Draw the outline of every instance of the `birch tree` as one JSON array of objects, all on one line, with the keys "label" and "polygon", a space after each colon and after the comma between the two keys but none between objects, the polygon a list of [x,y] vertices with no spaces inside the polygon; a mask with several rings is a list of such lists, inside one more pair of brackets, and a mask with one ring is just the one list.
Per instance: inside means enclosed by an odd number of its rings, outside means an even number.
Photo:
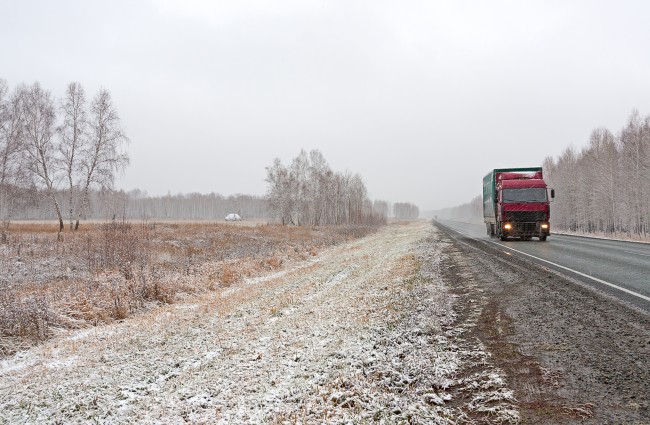
[{"label": "birch tree", "polygon": [[281,163],[280,159],[276,158],[272,166],[266,168],[267,175],[266,182],[269,183],[268,197],[271,208],[276,212],[279,217],[282,224],[294,224],[291,214],[294,208],[291,193],[292,186],[289,173],[285,166]]},{"label": "birch tree", "polygon": [[69,224],[71,231],[73,228],[75,205],[77,200],[78,186],[77,177],[81,169],[80,165],[81,153],[86,148],[89,141],[87,131],[87,104],[84,90],[80,83],[76,82],[72,82],[67,87],[60,109],[64,123],[59,128],[60,142],[58,148],[60,156],[61,168],[65,176],[68,188],[68,210]]},{"label": "birch tree", "polygon": [[373,211],[377,214],[384,217],[388,217],[389,216],[390,208],[389,204],[387,201],[379,200],[374,200],[373,205]]},{"label": "birch tree", "polygon": [[544,160],[544,173],[549,185],[557,189],[556,202],[552,209],[553,221],[558,228],[588,232],[623,233],[647,236],[650,231],[650,115],[642,118],[637,111],[633,111],[624,127],[616,138],[609,130],[602,128],[595,129],[591,134],[588,145],[578,154],[571,148],[564,151],[555,163],[551,157]]},{"label": "birch tree", "polygon": [[5,80],[0,79],[0,218],[2,222],[2,239],[5,240],[8,226],[15,209],[17,200],[16,191],[22,176],[21,172],[23,168],[20,160],[22,128],[23,122],[22,100],[24,91],[22,87],[18,88],[10,95],[9,88]]},{"label": "birch tree", "polygon": [[38,83],[34,83],[31,87],[27,88],[23,95],[22,107],[23,121],[22,131],[24,139],[25,164],[27,169],[38,182],[43,184],[54,207],[59,224],[59,236],[64,227],[62,215],[56,192],[56,175],[55,170],[56,156],[56,147],[54,143],[54,139],[56,115],[53,101],[50,92],[41,88]]},{"label": "birch tree", "polygon": [[315,149],[308,153],[302,150],[287,169],[279,159],[275,159],[273,165],[266,168],[269,186],[267,197],[270,207],[284,224],[309,225],[378,224],[385,222],[386,216],[376,211],[367,196],[367,189],[360,175],[348,173],[333,173],[322,154]]},{"label": "birch tree", "polygon": [[564,228],[574,231],[577,230],[578,224],[577,219],[578,213],[576,200],[578,197],[578,173],[577,167],[578,163],[575,150],[571,147],[564,150],[558,160],[558,169],[555,175],[556,180],[561,188],[557,193],[556,202],[554,208],[558,214],[557,215],[560,219],[560,225]]},{"label": "birch tree", "polygon": [[364,213],[364,202],[367,198],[367,190],[363,181],[359,174],[355,174],[349,179],[349,183],[347,191],[348,211],[348,217],[351,224],[363,224],[365,216]]},{"label": "birch tree", "polygon": [[328,197],[330,193],[328,182],[332,174],[328,164],[321,152],[317,150],[312,150],[309,154],[308,181],[309,187],[309,191],[312,195],[311,211],[312,223],[317,226],[327,219],[327,211]]},{"label": "birch tree", "polygon": [[89,190],[92,185],[96,185],[102,188],[109,188],[113,186],[116,173],[124,169],[129,164],[129,155],[122,149],[128,140],[121,126],[121,122],[107,90],[102,88],[93,100],[90,109],[90,114],[88,122],[88,139],[79,153],[82,176],[81,198],[74,229],[78,229],[80,220],[88,207]]},{"label": "birch tree", "polygon": [[292,214],[295,224],[300,225],[308,223],[311,219],[310,214],[310,204],[313,200],[310,191],[310,186],[308,179],[309,160],[306,152],[302,149],[298,156],[293,160],[289,169],[290,177],[289,181],[291,189],[290,194],[293,198],[292,204],[294,207]]},{"label": "birch tree", "polygon": [[393,216],[398,219],[409,219],[407,220],[417,219],[419,216],[419,208],[415,205],[411,203],[404,202],[400,203],[395,203],[393,206]]},{"label": "birch tree", "polygon": [[608,130],[604,128],[594,129],[591,135],[589,148],[584,154],[587,159],[585,163],[589,177],[586,183],[587,187],[593,186],[593,190],[584,190],[592,197],[590,214],[593,218],[595,225],[593,231],[615,232],[618,210],[617,204],[621,202],[617,186],[619,179],[619,157],[614,135]]},{"label": "birch tree", "polygon": [[630,117],[627,124],[623,129],[620,136],[621,146],[621,155],[623,175],[626,182],[626,202],[631,214],[631,226],[634,233],[645,235],[649,230],[650,210],[650,116],[642,120],[639,114],[635,109]]}]

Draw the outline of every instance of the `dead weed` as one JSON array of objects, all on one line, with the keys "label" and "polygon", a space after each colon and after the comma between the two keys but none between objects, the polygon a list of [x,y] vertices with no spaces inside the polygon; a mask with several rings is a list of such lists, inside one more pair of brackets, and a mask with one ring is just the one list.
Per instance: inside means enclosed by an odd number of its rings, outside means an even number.
[{"label": "dead weed", "polygon": [[161,223],[115,221],[102,224],[91,224],[76,232],[66,232],[64,240],[57,240],[56,228],[47,223],[12,224],[6,233],[0,256],[0,299],[0,357],[9,355],[22,347],[40,342],[52,336],[55,329],[74,329],[104,324],[116,320],[123,320],[156,304],[173,303],[178,295],[209,292],[236,284],[245,278],[282,269],[287,260],[302,260],[318,255],[319,249],[366,235],[377,228],[364,226],[322,227],[317,228],[274,225],[232,226],[216,223]]}]

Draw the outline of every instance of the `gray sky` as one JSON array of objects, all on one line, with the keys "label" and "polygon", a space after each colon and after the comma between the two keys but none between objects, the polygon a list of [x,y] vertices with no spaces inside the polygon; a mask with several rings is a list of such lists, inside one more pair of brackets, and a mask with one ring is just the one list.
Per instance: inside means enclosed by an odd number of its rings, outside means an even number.
[{"label": "gray sky", "polygon": [[539,166],[546,156],[557,156],[566,146],[584,147],[593,128],[604,126],[617,133],[635,107],[644,115],[650,114],[650,3],[645,1],[324,1],[214,0],[22,1],[0,0],[0,76],[11,84],[39,82],[59,97],[69,81],[80,81],[91,98],[101,85],[110,91],[130,140],[131,165],[117,183],[119,189],[141,188],[152,194],[203,192],[264,194],[266,188],[264,168],[277,156],[286,163],[302,149],[320,149],[334,170],[358,172],[363,176],[372,198],[414,202],[424,210],[460,204],[481,193],[481,177],[494,167]]}]

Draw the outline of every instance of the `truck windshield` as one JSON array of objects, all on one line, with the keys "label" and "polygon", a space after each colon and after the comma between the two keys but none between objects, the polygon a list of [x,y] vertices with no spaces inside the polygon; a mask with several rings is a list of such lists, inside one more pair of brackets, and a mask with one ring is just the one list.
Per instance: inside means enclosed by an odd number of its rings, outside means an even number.
[{"label": "truck windshield", "polygon": [[503,189],[503,203],[520,203],[543,202],[547,202],[547,192],[545,188],[519,188],[515,189]]}]

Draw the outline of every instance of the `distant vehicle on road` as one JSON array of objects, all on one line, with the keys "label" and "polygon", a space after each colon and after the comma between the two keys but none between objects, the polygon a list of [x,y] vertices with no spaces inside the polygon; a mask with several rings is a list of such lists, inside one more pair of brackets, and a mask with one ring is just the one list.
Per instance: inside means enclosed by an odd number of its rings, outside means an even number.
[{"label": "distant vehicle on road", "polygon": [[[541,167],[527,168],[494,169],[483,178],[483,201],[484,221],[486,225],[488,235],[500,237],[503,241],[510,237],[519,237],[524,240],[529,240],[533,237],[538,237],[540,241],[545,241],[550,234],[550,212],[549,191],[544,180]],[[554,198],[554,190],[550,188],[550,198]]]},{"label": "distant vehicle on road", "polygon": [[242,219],[238,214],[232,213],[230,214],[228,214],[225,218],[226,221],[241,221]]}]

